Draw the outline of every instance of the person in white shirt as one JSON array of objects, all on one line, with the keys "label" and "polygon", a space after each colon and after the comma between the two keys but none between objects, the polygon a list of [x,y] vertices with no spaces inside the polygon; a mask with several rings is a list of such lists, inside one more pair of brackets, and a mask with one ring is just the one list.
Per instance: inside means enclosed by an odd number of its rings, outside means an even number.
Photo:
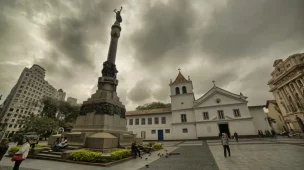
[{"label": "person in white shirt", "polygon": [[19,170],[19,167],[22,161],[26,159],[30,150],[30,147],[29,140],[25,138],[23,140],[23,144],[19,150],[19,151],[14,154],[22,154],[22,158],[24,159],[20,160],[16,160],[14,166],[13,170]]}]

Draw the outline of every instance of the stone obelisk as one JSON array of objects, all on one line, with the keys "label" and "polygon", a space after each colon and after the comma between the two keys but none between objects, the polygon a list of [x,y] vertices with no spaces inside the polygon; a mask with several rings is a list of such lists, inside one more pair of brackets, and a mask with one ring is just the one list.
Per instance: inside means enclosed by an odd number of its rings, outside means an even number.
[{"label": "stone obelisk", "polygon": [[122,8],[118,11],[114,10],[116,14],[116,20],[111,29],[111,40],[107,60],[103,63],[102,76],[98,80],[98,90],[86,101],[84,101],[80,111],[80,116],[76,119],[76,124],[72,130],[73,133],[67,134],[70,143],[74,145],[79,145],[90,148],[114,148],[120,145],[128,145],[136,140],[134,135],[127,132],[125,114],[125,106],[120,101],[116,91],[118,81],[116,78],[117,71],[115,63],[117,50],[118,40],[120,36],[122,19],[120,15]]}]

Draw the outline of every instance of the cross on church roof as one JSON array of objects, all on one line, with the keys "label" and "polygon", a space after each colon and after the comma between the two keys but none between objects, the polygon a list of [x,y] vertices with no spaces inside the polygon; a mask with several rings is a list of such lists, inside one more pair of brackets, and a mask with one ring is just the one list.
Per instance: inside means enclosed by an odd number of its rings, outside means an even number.
[{"label": "cross on church roof", "polygon": [[181,69],[179,67],[178,71],[179,69],[179,73]]},{"label": "cross on church roof", "polygon": [[212,81],[214,86],[216,86],[215,83],[214,79],[213,81]]}]

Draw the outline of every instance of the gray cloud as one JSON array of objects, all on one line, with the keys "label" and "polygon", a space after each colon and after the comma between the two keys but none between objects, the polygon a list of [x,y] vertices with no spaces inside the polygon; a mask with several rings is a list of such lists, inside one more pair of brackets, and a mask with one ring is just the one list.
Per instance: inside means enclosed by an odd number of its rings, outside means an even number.
[{"label": "gray cloud", "polygon": [[237,59],[247,57],[254,57],[258,58],[261,55],[268,52],[272,48],[279,48],[287,45],[288,40],[294,42],[288,45],[289,51],[296,50],[304,44],[304,22],[303,18],[304,14],[304,1],[300,0],[289,1],[281,0],[258,0],[250,1],[230,0],[222,7],[215,8],[209,23],[207,25],[202,32],[202,50],[209,53],[215,62],[221,61],[226,62]]},{"label": "gray cloud", "polygon": [[23,68],[35,63],[39,64],[47,70],[47,79],[54,87],[63,89],[71,96],[78,98],[79,102],[87,99],[96,90],[97,78],[101,75],[102,63],[106,58],[110,38],[109,34],[111,26],[115,19],[113,9],[124,5],[122,29],[123,31],[119,42],[117,55],[119,75],[118,95],[129,110],[141,104],[157,100],[165,102],[170,100],[169,80],[177,76],[177,68],[181,67],[185,77],[190,76],[193,82],[196,95],[202,95],[212,87],[212,79],[218,86],[237,93],[242,92],[249,97],[250,104],[264,104],[267,99],[271,97],[267,83],[269,79],[273,61],[279,58],[283,59],[294,53],[302,52],[304,41],[303,1],[299,0],[290,1],[278,0],[264,0],[249,1],[231,0],[224,3],[220,1],[192,1],[184,0],[154,1],[90,0],[90,4],[83,0],[64,1],[60,0],[33,0],[29,1],[11,0],[1,0],[0,6],[0,92],[5,97],[16,82]]},{"label": "gray cloud", "polygon": [[[140,65],[145,67],[145,69],[162,69],[162,66],[166,63],[167,66],[171,66],[175,63],[181,63],[191,57],[190,53],[191,47],[191,29],[195,24],[196,15],[192,12],[193,8],[190,1],[184,0],[180,0],[178,1],[169,1],[168,4],[158,3],[151,7],[145,10],[141,17],[142,26],[140,30],[138,30],[131,35],[131,41],[133,45],[136,50],[135,55],[136,60],[140,63]],[[172,64],[167,61],[171,60]]]},{"label": "gray cloud", "polygon": [[133,102],[140,102],[145,101],[145,100],[150,98],[151,96],[151,92],[152,92],[150,84],[151,82],[145,79],[137,82],[134,87],[130,90],[128,94],[128,98]]}]

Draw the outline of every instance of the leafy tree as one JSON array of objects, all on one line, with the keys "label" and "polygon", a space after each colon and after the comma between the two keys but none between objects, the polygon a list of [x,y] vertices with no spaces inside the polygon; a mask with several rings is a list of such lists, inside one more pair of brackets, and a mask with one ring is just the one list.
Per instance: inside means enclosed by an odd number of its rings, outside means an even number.
[{"label": "leafy tree", "polygon": [[47,117],[55,119],[56,117],[56,115],[58,111],[58,100],[48,97],[42,99],[43,109],[41,115]]},{"label": "leafy tree", "polygon": [[48,117],[31,116],[25,123],[25,126],[23,131],[28,132],[35,132],[45,138],[49,137],[52,133],[58,129],[59,125],[58,121]]},{"label": "leafy tree", "polygon": [[170,103],[166,104],[161,102],[151,102],[153,103],[148,103],[141,106],[139,106],[135,109],[138,110],[147,110],[151,109],[166,108],[171,107],[171,104]]}]

